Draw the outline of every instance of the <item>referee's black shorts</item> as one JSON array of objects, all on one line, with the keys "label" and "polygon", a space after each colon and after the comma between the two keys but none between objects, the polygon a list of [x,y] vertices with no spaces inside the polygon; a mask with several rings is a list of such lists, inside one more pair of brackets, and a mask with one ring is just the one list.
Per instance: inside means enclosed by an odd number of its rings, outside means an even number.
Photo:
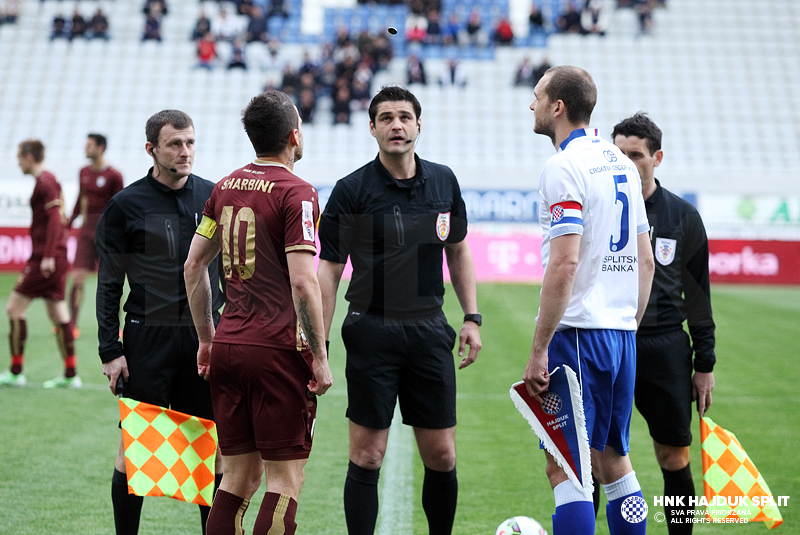
[{"label": "referee's black shorts", "polygon": [[641,329],[637,332],[637,366],[635,392],[635,405],[648,424],[651,437],[658,443],[669,446],[682,447],[691,445],[692,439],[691,427],[692,411],[692,350],[688,334],[679,326],[666,332]]},{"label": "referee's black shorts", "polygon": [[346,372],[348,393],[347,417],[354,423],[365,427],[384,429],[390,426],[398,397],[404,425],[430,429],[445,429],[456,425],[456,387],[453,351],[457,334],[448,323],[443,312],[427,318],[396,319],[350,309],[342,327],[342,336],[347,352]]},{"label": "referee's black shorts", "polygon": [[194,325],[170,325],[151,322],[145,323],[144,318],[128,314],[125,321],[123,336],[123,349],[129,372],[129,379],[124,391],[124,395],[135,400],[173,409],[191,415],[213,420],[213,413],[209,383],[197,374],[197,360],[198,339]]}]

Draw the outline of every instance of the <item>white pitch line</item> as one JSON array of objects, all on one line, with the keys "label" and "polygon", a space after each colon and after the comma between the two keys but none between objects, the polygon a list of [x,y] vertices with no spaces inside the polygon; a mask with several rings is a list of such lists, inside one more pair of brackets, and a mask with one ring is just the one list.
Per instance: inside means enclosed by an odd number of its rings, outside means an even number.
[{"label": "white pitch line", "polygon": [[395,410],[392,424],[390,428],[386,453],[381,470],[380,485],[380,510],[376,534],[381,535],[395,535],[413,532],[413,470],[412,466],[413,454],[413,432],[411,427],[402,424],[398,405]]}]

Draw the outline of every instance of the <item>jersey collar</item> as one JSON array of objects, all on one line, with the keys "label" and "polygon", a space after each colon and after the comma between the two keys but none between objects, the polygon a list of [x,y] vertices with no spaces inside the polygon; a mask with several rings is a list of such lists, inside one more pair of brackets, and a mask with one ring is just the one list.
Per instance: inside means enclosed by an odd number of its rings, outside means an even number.
[{"label": "jersey collar", "polygon": [[589,128],[584,129],[577,129],[571,132],[570,134],[559,146],[562,151],[566,149],[569,143],[575,139],[586,136],[599,137],[598,129]]},{"label": "jersey collar", "polygon": [[264,166],[269,166],[282,167],[293,174],[295,173],[285,165],[281,163],[257,158],[252,162],[253,165]]}]

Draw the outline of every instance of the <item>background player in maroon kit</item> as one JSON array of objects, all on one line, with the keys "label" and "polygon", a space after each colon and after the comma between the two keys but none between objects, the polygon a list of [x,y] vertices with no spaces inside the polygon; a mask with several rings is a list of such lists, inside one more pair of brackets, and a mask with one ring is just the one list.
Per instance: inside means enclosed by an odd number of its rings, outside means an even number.
[{"label": "background player in maroon kit", "polygon": [[[217,183],[207,204],[184,267],[187,293],[200,344],[198,352],[198,372],[211,381],[212,398],[225,472],[207,523],[208,535],[241,533],[241,519],[252,496],[260,486],[262,470],[266,473],[267,491],[254,526],[254,534],[295,534],[297,501],[304,479],[304,469],[312,444],[317,395],[324,394],[333,383],[324,342],[321,296],[313,262],[315,252],[314,226],[319,214],[316,189],[293,173],[293,163],[302,157],[303,141],[300,116],[286,93],[271,90],[252,99],[242,118],[258,159]],[[226,281],[227,302],[216,333],[212,319],[211,290],[206,268],[221,251]]]},{"label": "background player in maroon kit", "polygon": [[78,196],[69,221],[70,227],[80,215],[83,221],[78,236],[75,258],[72,268],[72,286],[69,297],[70,315],[74,336],[78,338],[79,334],[76,326],[79,310],[83,300],[84,282],[88,275],[97,270],[97,255],[94,242],[96,224],[109,200],[124,187],[122,175],[104,161],[104,154],[107,144],[106,138],[99,134],[88,134],[85,149],[86,156],[93,162],[89,165],[82,168],[79,173],[80,187]]},{"label": "background player in maroon kit", "polygon": [[82,386],[81,379],[76,375],[73,334],[69,322],[69,314],[64,300],[66,278],[69,267],[66,252],[67,233],[62,190],[55,176],[44,168],[44,147],[40,140],[26,140],[19,145],[17,156],[22,173],[35,176],[36,182],[31,199],[32,217],[30,232],[32,244],[32,252],[21,276],[10,296],[6,308],[10,321],[11,369],[0,375],[0,385],[23,386],[28,382],[22,372],[25,340],[27,336],[26,311],[33,298],[45,298],[47,312],[56,328],[58,346],[65,363],[65,374],[43,384],[45,388],[61,387],[78,388]]}]

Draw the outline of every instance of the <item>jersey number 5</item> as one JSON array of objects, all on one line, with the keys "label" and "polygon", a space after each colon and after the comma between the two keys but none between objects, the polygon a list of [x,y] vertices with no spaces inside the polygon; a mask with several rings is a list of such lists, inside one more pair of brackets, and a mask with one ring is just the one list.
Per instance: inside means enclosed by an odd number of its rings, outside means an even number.
[{"label": "jersey number 5", "polygon": [[624,249],[629,240],[629,202],[627,193],[620,188],[620,184],[625,184],[627,189],[627,175],[613,175],[616,194],[616,202],[620,202],[622,206],[620,221],[619,237],[618,241],[614,241],[613,234],[610,239],[610,251],[615,252]]},{"label": "jersey number 5", "polygon": [[[255,268],[255,233],[256,233],[254,212],[251,208],[246,206],[239,209],[234,219],[234,206],[224,206],[221,215],[220,227],[221,244],[224,273],[226,278],[232,278],[234,268],[242,280],[249,279],[253,275]],[[245,241],[243,251],[240,241],[240,226],[243,221],[246,225]]]}]

